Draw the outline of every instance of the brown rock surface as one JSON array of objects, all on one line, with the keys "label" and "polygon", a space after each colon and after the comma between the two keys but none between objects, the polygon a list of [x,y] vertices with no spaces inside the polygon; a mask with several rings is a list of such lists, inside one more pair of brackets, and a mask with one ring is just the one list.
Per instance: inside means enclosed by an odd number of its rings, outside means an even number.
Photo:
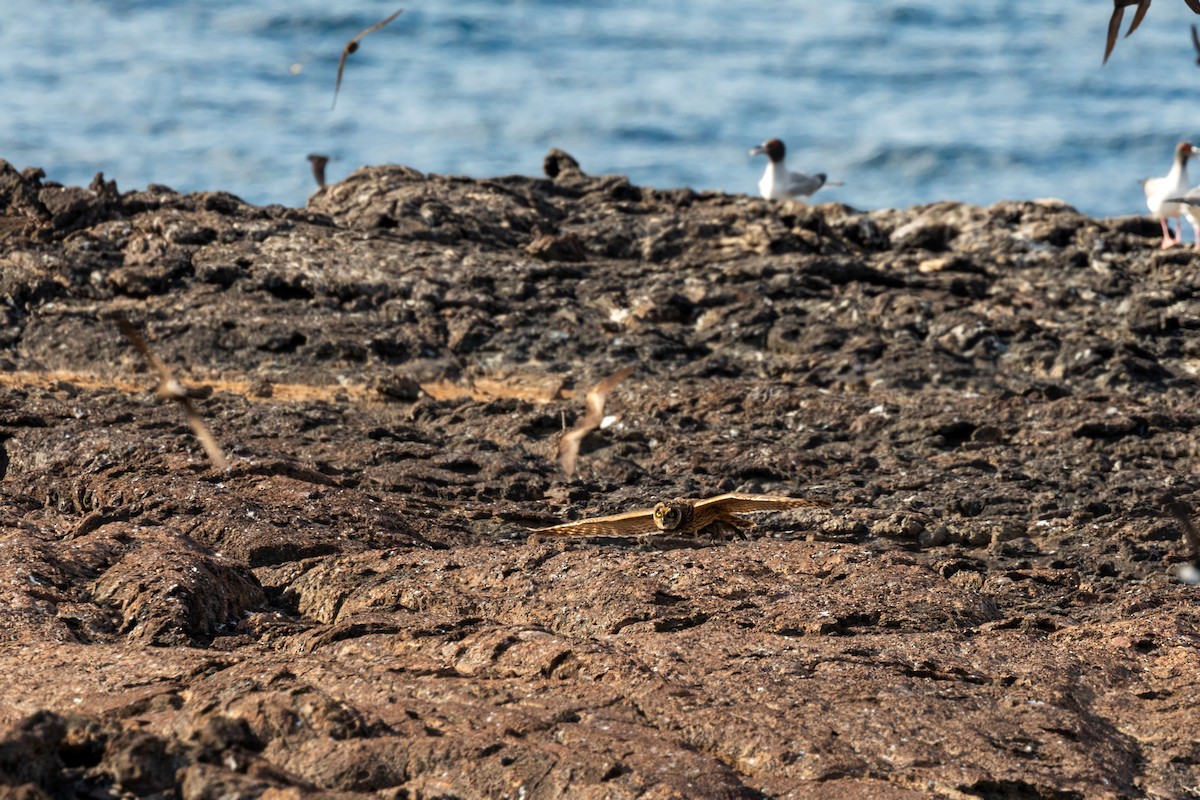
[{"label": "brown rock surface", "polygon": [[[0,240],[0,795],[23,796],[515,798],[1187,798],[1200,791],[1200,590],[1175,580],[1190,554],[1161,498],[1197,499],[1200,256],[1154,250],[1158,227],[1142,219],[1092,220],[1053,200],[869,212],[637,186],[620,177],[588,178],[566,153],[551,152],[547,178],[438,178],[398,166],[364,169],[314,195],[306,209],[254,208],[225,193],[179,195],[162,186],[124,194],[100,177],[88,189],[43,183],[41,171],[0,168],[0,215],[19,220]],[[834,507],[767,514],[746,540],[538,541],[526,528],[729,491],[816,496]],[[233,466],[211,469],[180,408],[154,401],[156,378],[111,322],[122,311],[191,391]],[[627,365],[636,369],[607,399],[608,423],[585,437],[573,479],[556,462],[556,439],[584,415],[583,392]]]}]

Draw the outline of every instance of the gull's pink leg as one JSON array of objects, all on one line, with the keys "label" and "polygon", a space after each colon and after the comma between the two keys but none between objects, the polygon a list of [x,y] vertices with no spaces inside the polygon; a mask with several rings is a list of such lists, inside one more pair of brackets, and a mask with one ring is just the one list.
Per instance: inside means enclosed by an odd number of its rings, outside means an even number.
[{"label": "gull's pink leg", "polygon": [[1171,231],[1166,218],[1165,217],[1160,219],[1160,223],[1163,231],[1163,240],[1160,246],[1160,249],[1167,249],[1173,246],[1177,243],[1176,239],[1171,235]]}]

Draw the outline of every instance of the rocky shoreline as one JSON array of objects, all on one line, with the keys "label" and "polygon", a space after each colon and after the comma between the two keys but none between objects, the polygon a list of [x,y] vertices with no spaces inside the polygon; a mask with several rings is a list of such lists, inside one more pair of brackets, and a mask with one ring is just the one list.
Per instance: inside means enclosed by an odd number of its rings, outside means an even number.
[{"label": "rocky shoreline", "polygon": [[[160,186],[125,193],[99,175],[90,187],[63,187],[0,163],[0,671],[0,794],[23,797],[220,796],[854,798],[1186,798],[1200,785],[1200,631],[1196,589],[1176,579],[1193,556],[1163,500],[1197,498],[1200,255],[1155,249],[1159,227],[1148,218],[1091,219],[1054,200],[871,211],[634,186],[621,176],[587,177],[568,154],[551,151],[542,178],[462,179],[393,166],[365,168],[315,193],[305,209],[251,206],[224,192],[182,195]],[[527,529],[728,490],[813,497],[833,506],[767,514],[746,540],[537,540]],[[113,322],[127,316],[183,383],[232,464],[214,470],[178,406],[154,401],[155,376]],[[628,366],[634,370],[608,397],[609,424],[585,436],[572,478],[556,462],[557,439],[583,416],[587,388]]]}]

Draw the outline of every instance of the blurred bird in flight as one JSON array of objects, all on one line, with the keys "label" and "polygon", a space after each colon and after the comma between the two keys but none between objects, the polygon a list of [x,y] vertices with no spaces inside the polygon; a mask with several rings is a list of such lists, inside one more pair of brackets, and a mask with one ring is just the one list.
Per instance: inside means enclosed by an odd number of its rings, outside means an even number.
[{"label": "blurred bird in flight", "polygon": [[[344,69],[348,57],[359,49],[361,39],[369,34],[382,28],[398,17],[405,10],[401,8],[393,14],[380,22],[362,31],[355,36],[344,46],[338,66],[334,97],[331,110],[335,107],[337,98],[343,78]],[[1200,2],[1200,0],[1187,0],[1191,2]],[[1145,0],[1148,5],[1149,0]]]}]

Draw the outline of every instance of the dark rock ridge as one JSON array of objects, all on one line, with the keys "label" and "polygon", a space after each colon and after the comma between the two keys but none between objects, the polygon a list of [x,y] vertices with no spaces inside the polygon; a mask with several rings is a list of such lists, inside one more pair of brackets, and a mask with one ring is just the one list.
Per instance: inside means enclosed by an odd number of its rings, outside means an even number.
[{"label": "dark rock ridge", "polygon": [[[363,169],[313,195],[306,209],[251,206],[224,192],[182,195],[160,186],[125,193],[99,175],[89,188],[59,186],[0,162],[0,703],[0,794],[24,797],[373,796],[399,798],[1186,798],[1200,785],[1200,634],[1197,589],[1175,579],[1192,555],[1162,505],[1165,495],[1196,502],[1200,256],[1156,249],[1157,224],[1142,218],[1091,220],[1058,201],[1005,202],[986,208],[949,203],[875,212],[636,186],[620,176],[588,177],[568,154],[551,151],[543,178],[443,178],[396,166]],[[833,508],[765,514],[746,540],[538,541],[526,528],[732,490],[825,498]],[[179,408],[153,400],[156,378],[112,322],[116,311],[131,319],[191,391],[233,466],[213,471]],[[583,440],[577,476],[568,479],[555,461],[557,438],[583,415],[586,388],[628,365],[635,370],[608,398],[609,423]]]}]

